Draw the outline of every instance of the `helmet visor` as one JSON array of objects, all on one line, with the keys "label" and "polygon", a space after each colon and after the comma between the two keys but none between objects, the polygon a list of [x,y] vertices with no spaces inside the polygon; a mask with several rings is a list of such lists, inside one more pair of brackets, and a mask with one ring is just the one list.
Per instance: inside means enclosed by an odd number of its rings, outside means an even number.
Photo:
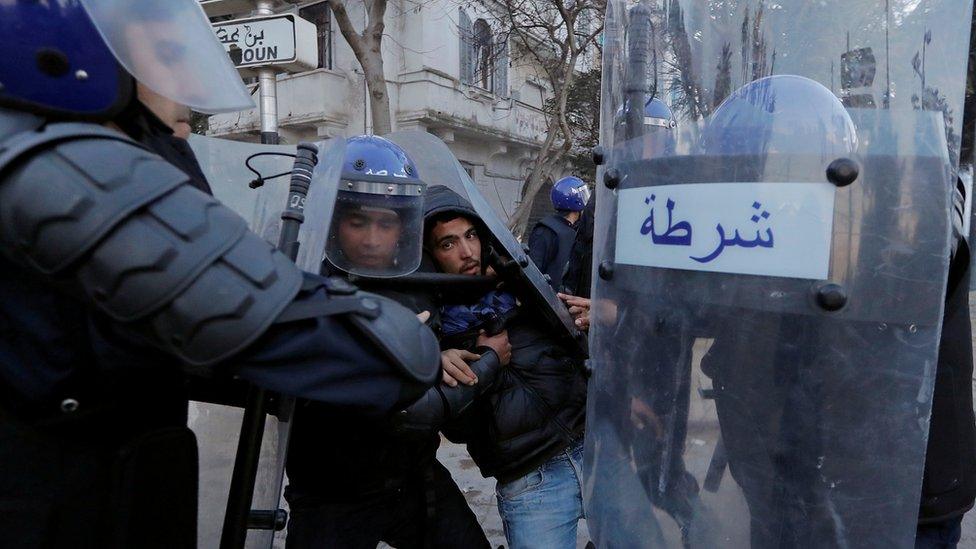
[{"label": "helmet visor", "polygon": [[137,80],[158,94],[197,111],[210,114],[254,108],[254,103],[229,57],[219,43],[198,1],[192,0],[81,0],[99,33],[120,64]]},{"label": "helmet visor", "polygon": [[[422,249],[423,217],[423,184],[388,185],[384,183],[361,181],[343,181],[337,195],[326,253],[327,260],[340,270],[356,275],[372,277],[396,277],[414,272],[420,264]],[[382,192],[375,192],[374,187],[382,187]]]},{"label": "helmet visor", "polygon": [[585,184],[583,184],[576,188],[575,190],[584,206],[587,204],[590,198],[591,194],[590,188]]}]

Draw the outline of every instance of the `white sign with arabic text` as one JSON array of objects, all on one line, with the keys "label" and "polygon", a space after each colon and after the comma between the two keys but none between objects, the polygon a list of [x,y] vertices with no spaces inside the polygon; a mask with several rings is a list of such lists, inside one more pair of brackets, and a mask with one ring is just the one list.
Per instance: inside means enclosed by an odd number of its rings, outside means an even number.
[{"label": "white sign with arabic text", "polygon": [[273,66],[292,71],[308,70],[314,68],[318,61],[318,50],[315,25],[292,14],[286,13],[267,16],[252,17],[214,23],[213,28],[218,39],[222,44],[238,69],[247,69],[256,67]]},{"label": "white sign with arabic text", "polygon": [[828,278],[833,222],[835,187],[829,183],[709,183],[646,187],[620,190],[618,196],[615,262],[624,264],[677,269],[822,280]]}]

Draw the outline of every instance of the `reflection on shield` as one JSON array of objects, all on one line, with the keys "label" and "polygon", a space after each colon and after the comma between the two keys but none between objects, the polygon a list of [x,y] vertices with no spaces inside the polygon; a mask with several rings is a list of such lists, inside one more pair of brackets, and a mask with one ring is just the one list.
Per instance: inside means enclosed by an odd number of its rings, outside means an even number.
[{"label": "reflection on shield", "polygon": [[[606,24],[601,140],[608,153],[599,175],[594,257],[600,275],[594,282],[590,340],[594,374],[590,381],[584,478],[588,526],[598,547],[911,547],[915,536],[950,250],[949,205],[959,163],[960,119],[948,113],[962,113],[972,3],[960,0],[886,13],[884,3],[788,0],[771,9],[762,2],[610,1]],[[641,106],[656,98],[666,103],[676,117],[668,148],[647,145],[661,141],[661,129],[644,123]],[[873,89],[878,102],[845,102],[854,85]],[[910,62],[924,42],[930,60],[923,78]],[[850,51],[862,51],[857,81],[853,82]],[[928,29],[944,29],[957,38],[924,38]],[[877,58],[877,73],[868,71],[869,52]]]},{"label": "reflection on shield", "polygon": [[[190,142],[216,198],[246,219],[251,229],[274,245],[278,244],[281,228],[281,215],[289,201],[289,179],[287,175],[264,181],[263,185],[252,189],[248,185],[256,176],[244,165],[247,158],[259,153],[283,153],[253,157],[249,163],[265,177],[291,172],[296,147],[252,144],[192,135]],[[202,379],[193,381],[188,423],[197,436],[200,456],[200,489],[198,537],[200,547],[212,547],[220,540],[243,415],[242,408],[248,388],[244,383],[232,385],[226,378],[218,381]],[[318,160],[304,205],[304,221],[299,232],[298,266],[307,271],[318,273],[326,245],[345,141],[340,139],[318,145]],[[251,510],[266,511],[279,509],[292,406],[291,400],[278,395],[271,400],[266,420]],[[275,531],[253,529],[248,532],[247,547],[257,548],[271,547]]]},{"label": "reflection on shield", "polygon": [[585,353],[586,345],[585,335],[576,328],[565,306],[558,298],[535,264],[530,260],[521,245],[480,192],[475,184],[445,143],[435,136],[425,131],[399,131],[383,136],[404,149],[414,162],[421,178],[429,185],[444,185],[470,202],[491,234],[493,246],[505,263],[505,270],[511,272],[515,280],[524,291],[519,294],[535,302],[535,307],[554,328]]}]

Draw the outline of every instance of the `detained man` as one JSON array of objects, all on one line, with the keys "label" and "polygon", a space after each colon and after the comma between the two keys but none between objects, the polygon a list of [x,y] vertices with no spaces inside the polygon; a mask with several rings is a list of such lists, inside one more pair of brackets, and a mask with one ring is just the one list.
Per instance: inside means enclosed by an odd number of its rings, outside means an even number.
[{"label": "detained man", "polygon": [[[499,371],[492,387],[443,432],[452,440],[464,443],[484,476],[497,478],[496,495],[507,541],[512,549],[532,547],[549,548],[575,547],[578,521],[584,518],[581,475],[586,389],[581,357],[558,341],[535,312],[519,303],[517,295],[497,289],[441,305],[441,347],[472,348],[485,326],[504,325],[513,350],[509,366]],[[441,273],[475,276],[491,273],[488,260],[487,230],[471,204],[445,186],[432,186],[425,197],[424,247]]]}]

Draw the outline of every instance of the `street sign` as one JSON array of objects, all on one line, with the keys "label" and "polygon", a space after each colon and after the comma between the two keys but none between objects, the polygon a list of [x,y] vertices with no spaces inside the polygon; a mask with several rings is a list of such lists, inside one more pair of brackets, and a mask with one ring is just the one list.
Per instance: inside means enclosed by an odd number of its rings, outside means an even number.
[{"label": "street sign", "polygon": [[297,72],[313,69],[317,66],[318,56],[316,29],[315,25],[293,14],[279,14],[267,16],[252,17],[221,22],[213,24],[214,31],[237,68],[245,73],[249,69],[272,66],[278,67],[288,72]]}]

